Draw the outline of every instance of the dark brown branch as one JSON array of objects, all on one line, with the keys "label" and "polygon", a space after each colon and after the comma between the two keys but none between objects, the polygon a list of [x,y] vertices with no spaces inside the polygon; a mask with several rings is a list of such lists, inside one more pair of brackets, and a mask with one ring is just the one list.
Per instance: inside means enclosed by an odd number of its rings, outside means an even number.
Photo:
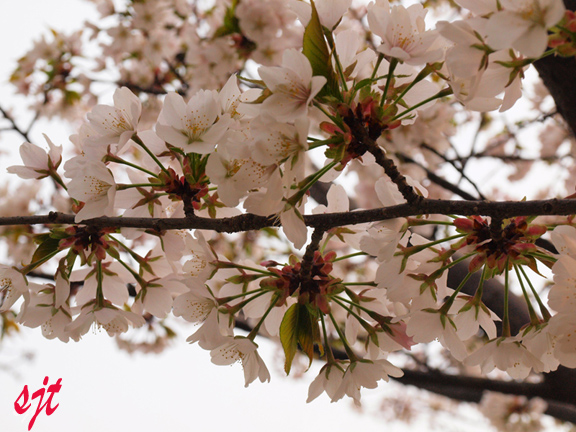
[{"label": "dark brown branch", "polygon": [[384,168],[384,171],[397,186],[403,197],[410,203],[417,203],[422,197],[415,193],[414,189],[407,183],[406,179],[398,170],[392,159],[388,158],[383,150],[375,143],[368,146],[368,150],[375,158],[377,163]]},{"label": "dark brown branch", "polygon": [[484,378],[446,374],[436,370],[427,372],[404,369],[404,376],[397,379],[401,383],[411,385],[458,400],[479,403],[485,391],[490,391],[513,395],[521,395],[529,398],[539,397],[545,400],[548,405],[545,414],[550,415],[560,420],[576,423],[576,407],[569,402],[556,400],[555,392],[543,383],[532,383],[513,381],[503,381]]},{"label": "dark brown branch", "polygon": [[[327,230],[334,227],[386,220],[395,218],[433,214],[449,215],[453,214],[465,216],[478,215],[504,219],[517,216],[560,215],[569,215],[576,214],[576,199],[556,199],[525,201],[503,201],[499,202],[477,201],[439,200],[422,198],[418,203],[408,203],[382,208],[358,211],[303,216],[307,226]],[[268,216],[259,216],[248,213],[233,217],[214,219],[194,216],[186,218],[148,218],[126,217],[100,217],[83,221],[77,225],[100,227],[125,227],[149,229],[160,231],[178,229],[201,229],[227,233],[255,230],[267,227],[279,226],[278,218],[274,215]],[[0,218],[0,226],[16,225],[55,224],[75,224],[74,215],[52,212],[46,215],[6,217]]]},{"label": "dark brown branch", "polygon": [[[397,186],[403,197],[410,203],[418,202],[421,198],[407,182],[405,177],[400,173],[392,160],[386,156],[385,151],[377,144],[375,140],[377,136],[373,139],[369,134],[365,127],[361,124],[351,111],[349,116],[344,119],[346,123],[350,128],[352,134],[357,141],[361,156],[366,150],[374,156],[377,164],[383,167],[385,172],[389,177]],[[379,136],[381,132],[380,128],[377,133]]]},{"label": "dark brown branch", "polygon": [[314,256],[315,253],[318,249],[324,233],[323,229],[316,228],[312,235],[311,241],[308,245],[304,254],[301,261],[301,266],[300,275],[302,282],[310,279]]}]

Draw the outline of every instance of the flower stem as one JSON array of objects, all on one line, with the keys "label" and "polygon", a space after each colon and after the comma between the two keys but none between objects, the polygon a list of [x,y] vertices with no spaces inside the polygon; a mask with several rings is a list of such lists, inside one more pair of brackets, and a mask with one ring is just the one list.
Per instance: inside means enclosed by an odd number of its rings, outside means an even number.
[{"label": "flower stem", "polygon": [[327,363],[336,363],[336,361],[333,354],[332,347],[328,340],[328,334],[325,323],[323,314],[320,314],[320,318],[324,337],[324,343],[326,347],[325,350],[327,358]]},{"label": "flower stem", "polygon": [[268,315],[275,306],[280,296],[281,295],[277,294],[272,298],[272,300],[268,308],[261,318],[257,324],[251,331],[248,335],[247,338],[253,341],[257,334],[261,326]]},{"label": "flower stem", "polygon": [[387,94],[393,77],[393,73],[398,63],[398,61],[396,58],[392,58],[390,62],[389,67],[388,74],[380,103],[380,107],[384,107],[384,103],[387,98]]},{"label": "flower stem", "polygon": [[367,256],[368,254],[364,252],[358,252],[350,254],[335,258],[333,261],[334,262],[335,262],[347,259],[358,256]]},{"label": "flower stem", "polygon": [[342,332],[337,323],[331,312],[328,315],[330,318],[334,326],[337,333],[343,344],[345,350],[351,362],[358,361],[358,359],[354,352],[352,350],[347,341],[345,336]]},{"label": "flower stem", "polygon": [[522,280],[522,277],[519,270],[517,265],[513,265],[520,284],[524,298],[528,308],[530,319],[531,325],[535,325],[539,324],[539,320],[536,314],[532,305],[526,289]]},{"label": "flower stem", "polygon": [[170,174],[153,152],[151,151],[150,150],[138,136],[135,132],[132,137],[132,140],[136,142],[155,162],[161,169],[166,175],[170,176]]},{"label": "flower stem", "polygon": [[453,94],[452,88],[447,88],[442,90],[435,95],[427,99],[426,99],[411,107],[389,120],[389,124],[390,123],[401,118],[410,112],[422,106],[431,101]]},{"label": "flower stem", "polygon": [[502,331],[502,337],[511,337],[509,314],[509,258],[507,258],[506,265],[504,293],[504,303]]},{"label": "flower stem", "polygon": [[151,176],[152,177],[157,178],[158,176],[154,173],[140,166],[126,160],[114,155],[109,155],[106,157],[108,161],[117,163],[125,165],[141,171]]},{"label": "flower stem", "polygon": [[533,294],[539,306],[540,311],[545,321],[547,321],[551,318],[551,314],[543,303],[540,297],[532,284],[530,280],[527,276],[522,266],[519,266],[519,269],[528,283]]}]

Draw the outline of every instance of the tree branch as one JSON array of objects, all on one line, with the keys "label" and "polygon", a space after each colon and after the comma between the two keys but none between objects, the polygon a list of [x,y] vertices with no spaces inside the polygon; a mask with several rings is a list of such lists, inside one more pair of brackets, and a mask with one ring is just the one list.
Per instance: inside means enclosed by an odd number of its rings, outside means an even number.
[{"label": "tree branch", "polygon": [[[327,230],[335,227],[387,220],[402,217],[434,214],[471,216],[478,215],[504,219],[517,216],[560,215],[569,215],[576,214],[576,199],[556,199],[525,201],[503,201],[497,202],[479,201],[438,200],[422,198],[418,203],[409,203],[375,209],[303,216],[307,226]],[[4,217],[0,218],[0,226],[18,225],[57,224],[83,225],[97,227],[124,227],[150,229],[158,231],[181,229],[199,229],[230,233],[254,230],[281,225],[276,215],[260,216],[248,213],[237,216],[217,219],[194,216],[183,218],[98,217],[75,223],[75,215],[51,212],[47,215]]]}]

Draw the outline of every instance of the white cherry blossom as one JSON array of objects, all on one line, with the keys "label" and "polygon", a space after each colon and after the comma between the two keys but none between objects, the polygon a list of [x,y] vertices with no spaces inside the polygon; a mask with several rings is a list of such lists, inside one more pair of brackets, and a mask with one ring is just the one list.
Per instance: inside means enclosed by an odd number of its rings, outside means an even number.
[{"label": "white cherry blossom", "polygon": [[305,153],[308,149],[307,136],[308,138],[309,120],[306,118],[300,118],[296,120],[294,126],[284,123],[276,122],[275,120],[262,116],[251,124],[251,132],[255,143],[252,158],[259,163],[266,166],[286,161],[287,166],[292,168],[296,163],[304,164],[306,158]]},{"label": "white cherry blossom", "polygon": [[142,316],[126,310],[120,309],[108,303],[103,306],[97,308],[94,304],[83,307],[81,313],[71,323],[66,326],[65,330],[71,338],[77,341],[95,324],[97,328],[103,328],[111,336],[126,332],[130,326],[136,328],[144,325],[145,321]]},{"label": "white cherry blossom", "polygon": [[156,128],[157,135],[170,144],[180,148],[187,153],[207,154],[212,152],[225,135],[230,124],[230,118],[228,114],[221,115],[221,108],[216,91],[201,90],[197,93],[186,103],[181,95],[173,92],[167,94]]},{"label": "white cherry blossom", "polygon": [[36,145],[26,142],[21,145],[19,150],[24,166],[11,166],[6,169],[10,173],[15,174],[24,179],[40,179],[48,176],[50,172],[56,170],[62,159],[62,146],[55,146],[48,136],[43,135],[49,147],[48,153]]},{"label": "white cherry blossom", "polygon": [[531,370],[538,372],[544,370],[544,364],[523,346],[518,339],[510,337],[506,338],[501,337],[490,341],[480,348],[471,354],[464,360],[464,364],[469,366],[480,365],[483,374],[491,372],[495,368],[506,372],[513,378],[518,379],[522,379],[527,377]]},{"label": "white cherry blossom", "polygon": [[576,368],[576,316],[572,310],[568,313],[559,313],[551,317],[548,325],[550,334],[554,339],[554,355],[561,365],[571,368]]},{"label": "white cherry blossom", "polygon": [[114,100],[114,106],[102,105],[96,105],[87,116],[88,122],[92,130],[96,132],[95,136],[91,137],[90,141],[92,145],[100,145],[105,146],[116,143],[118,152],[125,146],[137,129],[142,110],[142,106],[139,98],[135,95],[126,87],[121,87],[115,91],[113,98]]},{"label": "white cherry blossom", "polygon": [[57,278],[56,287],[53,285],[43,285],[32,283],[28,285],[30,296],[24,303],[18,316],[18,321],[25,326],[33,328],[41,326],[43,335],[48,339],[52,339],[57,338],[64,342],[68,342],[69,338],[65,331],[65,327],[71,322],[71,312],[68,304],[62,304],[58,305],[59,290]]},{"label": "white cherry blossom", "polygon": [[483,43],[482,36],[485,36],[485,28],[488,20],[481,18],[474,18],[466,20],[461,20],[451,23],[444,21],[437,22],[437,28],[441,35],[455,44],[448,49],[446,56],[446,65],[452,75],[462,78],[468,79],[480,73],[482,62],[487,53],[476,46]]},{"label": "white cherry blossom", "polygon": [[322,76],[314,76],[310,63],[304,54],[293,49],[285,51],[283,55],[282,67],[260,67],[258,71],[261,78],[272,93],[262,104],[261,111],[275,117],[278,121],[289,122],[308,113],[309,106],[313,99],[326,83],[326,78]]},{"label": "white cherry blossom", "polygon": [[484,331],[489,339],[493,339],[497,336],[495,321],[500,321],[499,317],[482,303],[479,304],[471,297],[459,295],[455,300],[449,312],[453,315],[453,321],[457,329],[457,334],[460,339],[464,341],[470,338],[478,333],[480,326]]},{"label": "white cherry blossom", "polygon": [[514,48],[527,57],[537,58],[545,51],[548,41],[548,29],[556,24],[563,17],[565,9],[562,0],[501,0],[502,10],[495,13],[490,17],[487,27],[487,41],[489,46],[496,50]]},{"label": "white cherry blossom", "polygon": [[145,288],[141,289],[138,293],[137,299],[132,306],[132,310],[136,313],[142,314],[146,311],[158,318],[166,318],[172,309],[174,296],[187,291],[186,287],[177,275],[170,275],[161,278],[157,278],[149,281]]},{"label": "white cherry blossom", "polygon": [[87,219],[103,216],[112,216],[116,191],[116,183],[112,174],[103,162],[92,160],[85,160],[84,158],[78,157],[67,162],[65,166],[67,177],[71,178],[68,188],[68,192],[71,197],[85,203],[83,208],[76,214],[75,221],[78,222]]},{"label": "white cherry blossom", "polygon": [[342,378],[342,382],[332,398],[333,402],[339,400],[345,395],[351,397],[354,401],[355,405],[360,406],[360,402],[361,396],[360,392],[361,388],[365,388],[372,389],[376,388],[379,380],[389,381],[389,376],[400,377],[403,375],[403,371],[385,359],[373,360],[375,361],[365,360],[357,361],[350,363]]},{"label": "white cherry blossom", "polygon": [[229,365],[237,362],[241,362],[244,371],[245,379],[245,388],[258,378],[261,382],[270,381],[270,374],[265,364],[259,355],[257,351],[258,346],[252,340],[239,336],[212,350],[210,354],[212,362],[217,365]]},{"label": "white cherry blossom", "polygon": [[309,403],[317,398],[323,392],[325,392],[333,401],[341,384],[344,373],[341,365],[328,363],[329,364],[324,365],[317,376],[310,385],[308,395],[306,402]]},{"label": "white cherry blossom", "polygon": [[381,53],[412,65],[416,65],[439,61],[443,55],[441,47],[437,45],[438,33],[434,30],[426,30],[424,18],[427,12],[419,3],[406,8],[400,5],[390,6],[387,0],[380,0],[375,3],[371,3],[368,7],[368,21],[371,31],[382,39],[382,44],[376,49]]},{"label": "white cherry blossom", "polygon": [[27,295],[28,291],[27,282],[23,275],[14,268],[4,265],[0,265],[0,313],[9,310],[18,299],[23,295]]},{"label": "white cherry blossom", "polygon": [[196,323],[205,321],[213,309],[217,309],[218,305],[216,301],[205,285],[199,285],[192,286],[189,291],[178,296],[173,303],[173,314],[176,316],[181,316],[187,321]]},{"label": "white cherry blossom", "polygon": [[556,358],[555,349],[557,343],[558,335],[553,334],[551,331],[555,327],[545,324],[530,326],[522,332],[522,344],[543,363],[544,367],[543,372],[548,372],[556,370],[560,364],[560,360]]},{"label": "white cherry blossom", "polygon": [[206,167],[206,173],[210,178],[212,183],[218,185],[218,194],[221,201],[229,207],[235,207],[250,189],[254,189],[264,185],[276,169],[276,165],[264,165],[248,155],[238,158],[232,156],[228,150],[228,146],[220,146],[217,152],[211,154]]},{"label": "white cherry blossom", "polygon": [[428,343],[436,339],[458,360],[463,360],[468,354],[465,346],[457,334],[457,329],[454,323],[451,315],[429,309],[425,309],[414,313],[408,320],[406,332],[408,336],[412,336],[414,341],[418,343]]},{"label": "white cherry blossom", "polygon": [[[317,10],[320,24],[332,31],[338,23],[351,6],[353,0],[316,0],[314,3]],[[307,26],[310,20],[312,11],[311,5],[303,1],[290,0],[288,4],[291,9],[297,14],[303,26]]]}]

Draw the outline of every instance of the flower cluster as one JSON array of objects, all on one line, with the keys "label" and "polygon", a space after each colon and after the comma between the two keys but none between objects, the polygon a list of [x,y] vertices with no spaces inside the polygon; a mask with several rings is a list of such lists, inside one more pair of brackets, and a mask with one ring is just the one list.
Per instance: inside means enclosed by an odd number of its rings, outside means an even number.
[{"label": "flower cluster", "polygon": [[[0,265],[0,313],[19,306],[18,323],[41,328],[45,337],[77,341],[93,326],[117,336],[134,327],[155,334],[152,351],[173,335],[168,322],[174,315],[198,326],[187,340],[208,351],[217,366],[241,362],[246,384],[271,379],[254,339],[260,334],[279,340],[285,353],[287,374],[297,353],[327,362],[309,388],[308,402],[325,392],[333,402],[349,395],[359,405],[362,389],[404,374],[394,363],[394,353],[436,340],[452,358],[487,373],[496,368],[517,379],[563,366],[576,367],[574,261],[576,257],[576,229],[561,224],[551,233],[559,258],[535,243],[550,229],[529,217],[459,217],[446,213],[439,219],[423,213],[405,219],[392,211],[403,206],[416,207],[435,191],[424,181],[438,161],[419,163],[431,154],[444,159],[457,117],[454,99],[474,111],[508,110],[522,94],[524,71],[539,58],[557,53],[567,55],[574,17],[566,14],[561,0],[492,1],[455,1],[471,12],[463,19],[426,28],[427,9],[419,4],[408,7],[378,0],[366,6],[367,28],[358,31],[349,15],[351,1],[216,1],[212,10],[202,10],[186,2],[132,2],[121,12],[109,1],[98,2],[100,12],[115,24],[92,28],[95,41],[105,34],[115,42],[101,38],[102,53],[117,64],[120,78],[110,104],[95,104],[71,140],[75,153],[63,163],[62,150],[46,137],[49,151],[27,142],[20,148],[23,164],[8,170],[24,179],[51,179],[56,190],[52,209],[73,213],[70,226],[52,226],[26,233],[37,245],[21,266]],[[48,106],[51,92],[71,92],[76,39],[55,34],[54,44],[42,43],[21,60],[12,80],[25,89],[44,45],[48,80],[44,85]],[[531,321],[515,335],[510,329],[510,274],[516,275]],[[485,304],[484,283],[504,274],[505,306],[500,318]],[[555,277],[546,308],[525,269],[539,275],[539,264],[551,267]],[[357,205],[368,209],[355,219],[348,198],[351,178],[357,178]],[[455,285],[447,283],[449,270],[467,260],[469,273]],[[53,274],[52,283],[36,284],[37,268]],[[472,291],[465,287],[473,272],[481,274]],[[324,206],[316,193],[329,181]],[[464,175],[464,161],[452,164]],[[242,326],[249,333],[238,335],[235,326]],[[400,162],[420,166],[414,171]]]}]

